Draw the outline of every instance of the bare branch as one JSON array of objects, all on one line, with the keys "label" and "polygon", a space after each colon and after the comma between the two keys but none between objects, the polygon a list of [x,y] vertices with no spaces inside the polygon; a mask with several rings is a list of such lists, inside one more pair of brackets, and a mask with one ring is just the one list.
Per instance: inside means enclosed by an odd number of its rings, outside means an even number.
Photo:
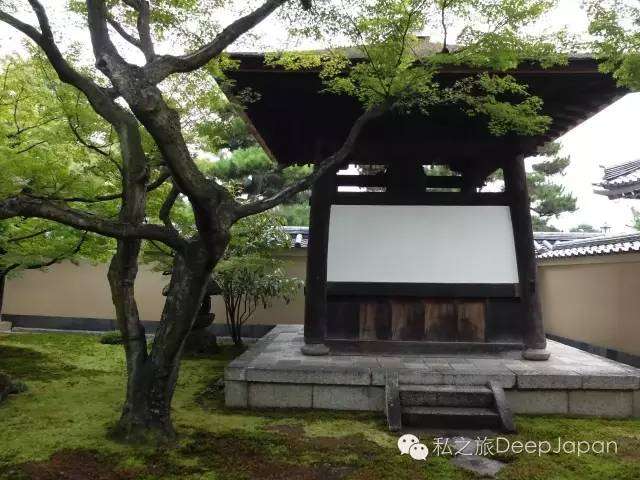
[{"label": "bare branch", "polygon": [[110,15],[107,15],[107,20],[110,26],[125,40],[132,45],[141,50],[142,50],[142,46],[140,40],[127,32],[125,28],[117,21]]},{"label": "bare branch", "polygon": [[389,111],[391,107],[389,103],[384,103],[366,110],[355,122],[352,127],[347,138],[341,147],[333,154],[317,164],[312,173],[292,184],[286,187],[271,197],[266,199],[242,205],[236,208],[236,218],[241,218],[268,210],[278,205],[291,198],[295,195],[309,188],[318,179],[336,167],[340,166],[351,155],[364,128],[373,120],[380,117],[385,113]]},{"label": "bare branch", "polygon": [[163,222],[166,227],[171,229],[175,231],[175,227],[172,222],[170,217],[171,211],[180,193],[176,186],[174,185],[162,205],[159,212],[159,217]]},{"label": "bare branch", "polygon": [[14,153],[19,154],[25,153],[43,144],[47,143],[47,141],[46,140],[42,140],[19,150]]},{"label": "bare branch", "polygon": [[[84,231],[79,241],[71,251],[64,253],[47,261],[22,265],[19,263],[15,263],[1,270],[0,271],[0,277],[5,276],[12,271],[22,266],[22,268],[29,270],[40,269],[53,265],[67,258],[71,258],[72,257],[81,251],[82,246],[86,240],[89,232]],[[0,250],[0,254],[4,254],[5,252]],[[45,233],[50,230],[46,230]]]},{"label": "bare branch", "polygon": [[26,127],[21,127],[17,131],[7,135],[7,138],[14,138],[19,136],[23,133],[28,131],[34,129],[44,126],[54,121],[58,120],[62,118],[60,115],[55,117],[51,117],[47,119],[43,119],[43,120],[33,125]]},{"label": "bare branch", "polygon": [[148,0],[125,0],[123,3],[134,9],[137,13],[137,22],[138,38],[131,34],[111,15],[107,11],[105,17],[110,26],[126,41],[140,50],[144,54],[147,61],[151,61],[155,58],[155,54],[153,42],[151,35],[150,18],[150,8]]},{"label": "bare branch", "polygon": [[[78,130],[79,125],[74,125],[71,118],[67,117],[67,122],[69,127],[73,134],[76,139],[80,144],[104,157],[110,157],[110,154],[99,147],[88,141],[83,138]],[[121,171],[120,165],[117,165],[118,169]]]},{"label": "bare branch", "polygon": [[162,168],[158,177],[156,180],[148,184],[146,188],[147,192],[151,191],[156,189],[166,182],[170,177],[171,175],[168,169],[164,168]]},{"label": "bare branch", "polygon": [[156,57],[151,32],[150,21],[150,8],[148,0],[139,0],[140,7],[138,11],[139,12],[137,20],[137,28],[139,33],[141,48],[147,61],[151,61]]},{"label": "bare branch", "polygon": [[80,239],[73,249],[56,257],[54,257],[47,261],[39,263],[33,263],[22,267],[30,270],[43,268],[51,266],[58,263],[67,258],[70,258],[79,253],[88,236],[88,232],[84,231]]},{"label": "bare branch", "polygon": [[236,20],[220,32],[213,40],[192,53],[180,56],[163,55],[159,57],[145,67],[148,80],[153,84],[157,84],[173,73],[186,72],[197,70],[218,56],[231,44],[241,36],[266,18],[288,0],[267,0],[264,4],[252,12]]},{"label": "bare branch", "polygon": [[0,220],[16,217],[39,218],[50,220],[78,229],[89,231],[109,237],[121,239],[146,239],[159,241],[176,250],[182,250],[185,242],[174,232],[164,226],[152,224],[143,224],[137,225],[109,220],[89,213],[69,208],[62,203],[35,198],[23,194],[0,201]]},{"label": "bare branch", "polygon": [[8,243],[18,243],[22,241],[34,238],[45,234],[51,231],[50,229],[43,229],[36,232],[29,234],[17,237],[13,237],[7,240]]}]

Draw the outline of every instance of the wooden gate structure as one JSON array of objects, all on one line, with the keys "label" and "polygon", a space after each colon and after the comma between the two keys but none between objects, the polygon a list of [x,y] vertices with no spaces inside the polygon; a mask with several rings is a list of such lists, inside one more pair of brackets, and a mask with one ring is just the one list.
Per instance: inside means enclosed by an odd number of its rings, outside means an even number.
[{"label": "wooden gate structure", "polygon": [[[519,348],[526,359],[547,360],[546,341],[536,281],[536,266],[524,160],[546,142],[554,140],[624,94],[609,77],[599,73],[595,60],[575,57],[566,65],[545,69],[528,63],[509,73],[529,86],[530,92],[544,100],[543,112],[554,120],[549,130],[540,136],[492,135],[483,118],[471,117],[453,107],[436,107],[428,115],[391,113],[369,124],[347,164],[361,166],[358,175],[334,171],[313,186],[311,197],[310,232],[307,267],[304,354],[371,352],[410,353],[435,352],[488,352]],[[262,54],[234,54],[240,68],[230,72],[237,92],[250,88],[259,98],[246,106],[245,117],[264,148],[280,165],[316,164],[338,149],[363,108],[354,98],[324,93],[318,70],[292,71],[265,65]],[[447,83],[477,74],[477,70],[453,67],[442,70],[437,80]],[[505,187],[501,192],[481,192],[490,175],[501,169]],[[434,165],[447,166],[449,174],[432,175]]]}]

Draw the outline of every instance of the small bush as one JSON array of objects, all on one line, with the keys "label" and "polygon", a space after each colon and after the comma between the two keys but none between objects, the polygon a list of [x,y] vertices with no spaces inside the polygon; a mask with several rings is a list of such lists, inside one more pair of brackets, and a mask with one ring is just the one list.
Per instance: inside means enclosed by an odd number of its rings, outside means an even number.
[{"label": "small bush", "polygon": [[18,394],[27,391],[27,386],[25,383],[18,381],[13,381],[8,375],[3,372],[0,372],[0,402],[6,399],[9,395],[14,394]]},{"label": "small bush", "polygon": [[123,337],[119,331],[112,331],[104,334],[100,336],[100,343],[108,345],[116,345],[123,344]]},{"label": "small bush", "polygon": [[12,392],[10,393],[16,394],[23,393],[28,391],[28,387],[25,382],[19,381],[14,381],[12,384]]}]

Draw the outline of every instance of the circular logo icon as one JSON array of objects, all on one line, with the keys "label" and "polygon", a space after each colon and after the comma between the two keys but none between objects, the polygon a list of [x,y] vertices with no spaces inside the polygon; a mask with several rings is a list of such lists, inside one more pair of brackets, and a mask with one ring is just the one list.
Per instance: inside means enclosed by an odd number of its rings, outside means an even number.
[{"label": "circular logo icon", "polygon": [[429,453],[429,448],[425,445],[420,443],[416,443],[411,446],[409,450],[409,455],[415,460],[426,460]]},{"label": "circular logo icon", "polygon": [[412,445],[419,443],[419,439],[415,435],[409,434],[405,434],[399,438],[397,444],[400,451],[402,455],[409,453]]}]

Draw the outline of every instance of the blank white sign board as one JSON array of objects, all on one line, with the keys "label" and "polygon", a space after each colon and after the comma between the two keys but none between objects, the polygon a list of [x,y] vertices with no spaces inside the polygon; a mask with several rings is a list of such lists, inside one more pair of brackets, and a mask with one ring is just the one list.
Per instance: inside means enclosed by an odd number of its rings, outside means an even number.
[{"label": "blank white sign board", "polygon": [[332,282],[350,282],[482,284],[518,283],[518,278],[514,241],[509,208],[505,206],[400,206],[378,205],[333,205],[331,209],[328,248],[327,281]]}]

